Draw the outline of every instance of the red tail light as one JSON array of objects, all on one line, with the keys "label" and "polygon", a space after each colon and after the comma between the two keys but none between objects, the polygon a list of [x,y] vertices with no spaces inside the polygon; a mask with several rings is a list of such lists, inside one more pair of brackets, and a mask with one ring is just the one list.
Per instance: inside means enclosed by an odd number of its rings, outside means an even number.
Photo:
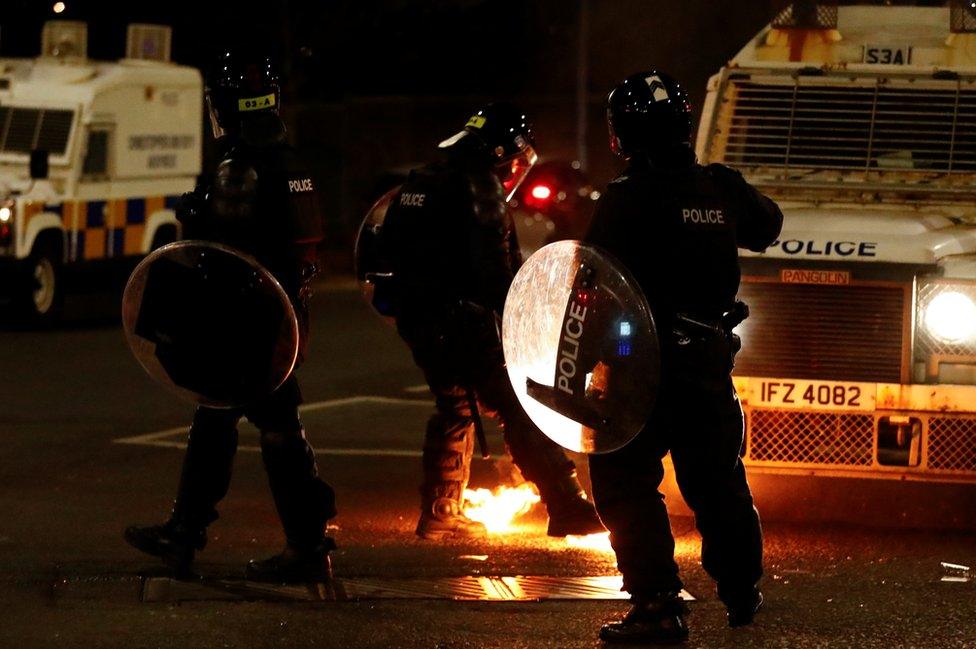
[{"label": "red tail light", "polygon": [[551,201],[554,195],[554,190],[550,185],[543,183],[536,183],[530,187],[524,196],[524,201],[527,206],[539,209],[545,208]]}]

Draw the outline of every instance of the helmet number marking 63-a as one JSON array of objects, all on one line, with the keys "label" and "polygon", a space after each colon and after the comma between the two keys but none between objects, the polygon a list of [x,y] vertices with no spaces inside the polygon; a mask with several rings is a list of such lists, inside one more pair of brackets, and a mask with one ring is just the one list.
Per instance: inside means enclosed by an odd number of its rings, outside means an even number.
[{"label": "helmet number marking 63-a", "polygon": [[238,100],[238,110],[243,112],[250,111],[260,110],[273,107],[276,105],[275,94],[270,94],[258,97],[244,98]]}]

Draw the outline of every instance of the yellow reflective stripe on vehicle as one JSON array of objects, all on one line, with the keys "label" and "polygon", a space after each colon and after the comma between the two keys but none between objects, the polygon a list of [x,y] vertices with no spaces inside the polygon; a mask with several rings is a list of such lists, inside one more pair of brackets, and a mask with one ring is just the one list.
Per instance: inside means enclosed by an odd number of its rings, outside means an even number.
[{"label": "yellow reflective stripe on vehicle", "polygon": [[167,208],[167,197],[159,195],[148,197],[112,198],[101,200],[68,200],[50,205],[40,201],[24,201],[23,208],[25,227],[33,219],[45,213],[55,214],[62,224],[66,237],[66,258],[70,261],[85,261],[126,256],[136,256],[144,254],[143,244],[148,220],[152,215]]},{"label": "yellow reflective stripe on vehicle", "polygon": [[276,105],[275,95],[272,93],[264,96],[249,98],[243,98],[238,100],[238,110],[242,112],[261,110],[273,107]]},{"label": "yellow reflective stripe on vehicle", "polygon": [[41,213],[43,204],[35,201],[26,201],[23,206],[24,224],[24,228],[26,229],[31,220]]},{"label": "yellow reflective stripe on vehicle", "polygon": [[165,200],[163,196],[153,196],[145,198],[145,212],[146,220],[148,220],[151,216],[165,207]]},{"label": "yellow reflective stripe on vehicle", "polygon": [[141,224],[136,225],[127,225],[125,229],[125,234],[124,243],[122,251],[125,256],[142,254],[143,237],[145,230],[145,226]]},{"label": "yellow reflective stripe on vehicle", "polygon": [[466,124],[466,126],[469,126],[473,128],[479,129],[483,127],[486,121],[486,117],[475,115],[470,118]]}]

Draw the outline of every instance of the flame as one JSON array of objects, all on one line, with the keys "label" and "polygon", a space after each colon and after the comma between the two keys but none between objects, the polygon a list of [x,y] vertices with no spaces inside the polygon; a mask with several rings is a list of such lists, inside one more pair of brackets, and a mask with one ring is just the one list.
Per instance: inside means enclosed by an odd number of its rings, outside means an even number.
[{"label": "flame", "polygon": [[610,543],[609,532],[580,536],[570,535],[565,538],[566,545],[573,548],[585,549],[594,551],[605,554],[613,555],[614,551]]},{"label": "flame", "polygon": [[514,487],[501,486],[491,490],[483,488],[475,489],[465,489],[464,495],[465,499],[463,511],[466,516],[485,525],[489,533],[498,534],[516,531],[515,519],[529,512],[541,499],[535,486],[530,483],[524,483]]}]

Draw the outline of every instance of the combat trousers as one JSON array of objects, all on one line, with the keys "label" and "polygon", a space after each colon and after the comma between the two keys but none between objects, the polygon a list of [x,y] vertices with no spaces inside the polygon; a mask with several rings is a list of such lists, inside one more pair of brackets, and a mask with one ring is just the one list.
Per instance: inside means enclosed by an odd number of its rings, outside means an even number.
[{"label": "combat trousers", "polygon": [[238,443],[237,423],[244,416],[259,429],[262,455],[271,490],[289,545],[299,550],[315,548],[324,540],[324,524],[336,514],[334,493],[331,487],[320,479],[313,451],[307,440],[298,415],[301,396],[296,377],[292,376],[276,391],[265,399],[247,407],[230,409],[198,408],[191,427],[173,514],[174,520],[192,530],[201,530],[217,518],[216,506],[227,493]]},{"label": "combat trousers", "polygon": [[719,598],[728,603],[751,593],[762,574],[762,532],[739,453],[743,440],[743,414],[728,372],[706,381],[679,373],[664,376],[657,404],[648,424],[633,442],[614,453],[589,457],[596,509],[611,534],[611,540],[624,581],[624,590],[639,598],[682,589],[674,556],[674,541],[665,504],[659,487],[664,475],[662,460],[670,450],[677,483],[683,497],[695,516],[696,526],[702,538],[702,566],[717,583]]},{"label": "combat trousers", "polygon": [[470,476],[470,465],[475,443],[475,426],[469,393],[474,396],[480,415],[494,417],[501,425],[505,442],[515,464],[526,479],[536,483],[546,504],[577,495],[578,483],[575,478],[575,466],[562,449],[537,428],[522,408],[508,378],[502,350],[493,323],[475,317],[467,324],[445,329],[443,321],[403,318],[397,323],[401,335],[411,348],[415,361],[422,370],[435,399],[436,413],[428,420],[423,451],[424,481],[421,489],[425,507],[440,497],[460,501]]}]

